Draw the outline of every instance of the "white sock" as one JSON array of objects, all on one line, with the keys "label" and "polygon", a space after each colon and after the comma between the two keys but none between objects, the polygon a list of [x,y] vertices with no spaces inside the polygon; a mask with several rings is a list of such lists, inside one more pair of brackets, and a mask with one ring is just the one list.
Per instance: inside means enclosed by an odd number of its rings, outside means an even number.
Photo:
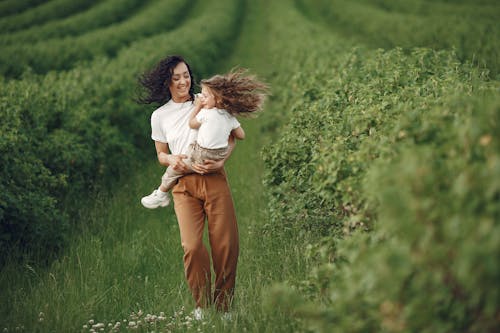
[{"label": "white sock", "polygon": [[159,187],[157,192],[158,194],[158,195],[162,197],[166,196],[168,192],[165,192],[161,190],[160,189]]}]

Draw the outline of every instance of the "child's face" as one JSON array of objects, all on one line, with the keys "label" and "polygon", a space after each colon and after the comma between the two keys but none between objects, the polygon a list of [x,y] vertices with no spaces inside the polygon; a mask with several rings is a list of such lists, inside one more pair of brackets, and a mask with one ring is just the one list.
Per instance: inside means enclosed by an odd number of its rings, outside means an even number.
[{"label": "child's face", "polygon": [[202,96],[202,100],[201,101],[204,108],[210,109],[215,107],[215,97],[210,88],[206,87],[207,86],[202,86],[202,90],[201,92]]}]

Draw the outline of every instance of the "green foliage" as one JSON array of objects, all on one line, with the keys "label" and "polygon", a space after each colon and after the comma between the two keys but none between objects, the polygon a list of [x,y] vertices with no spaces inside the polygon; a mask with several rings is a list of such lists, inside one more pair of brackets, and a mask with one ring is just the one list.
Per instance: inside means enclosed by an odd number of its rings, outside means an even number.
[{"label": "green foliage", "polygon": [[[467,10],[453,9],[443,10],[443,4],[427,3],[421,6],[430,9],[423,13],[416,8],[412,10],[408,9],[404,12],[395,12],[390,9],[403,6],[400,2],[385,2],[383,8],[373,6],[372,2],[361,0],[355,1],[337,0],[333,1],[319,0],[303,2],[299,1],[299,5],[304,8],[314,17],[323,17],[334,30],[371,46],[387,48],[400,47],[410,48],[417,46],[429,47],[435,49],[455,49],[459,59],[473,61],[482,67],[487,67],[494,77],[499,74],[500,30],[497,22],[500,11],[500,7],[493,1],[488,2],[487,10],[479,4],[473,5]],[[434,13],[434,6],[438,6],[437,13]]]},{"label": "green foliage", "polygon": [[[500,295],[496,285],[500,275],[500,269],[497,259],[500,252],[500,227],[498,223],[500,188],[500,163],[498,142],[500,99],[488,91],[473,97],[460,97],[449,101],[454,117],[440,128],[440,134],[432,142],[420,143],[408,140],[394,159],[377,161],[369,169],[363,191],[376,206],[377,226],[373,234],[357,233],[342,241],[335,242],[331,257],[322,259],[320,270],[329,267],[327,283],[322,292],[327,296],[321,311],[303,313],[327,332],[348,330],[354,332],[376,331],[395,332],[494,332],[499,328],[498,315]],[[444,109],[434,106],[426,114],[426,119],[442,119]],[[416,132],[426,132],[428,126],[412,126]],[[319,286],[323,280],[312,274],[313,285]],[[322,251],[332,247],[324,244]],[[403,115],[406,121],[411,115]]]},{"label": "green foliage", "polygon": [[[52,0],[28,10],[26,10],[18,14],[0,18],[0,32],[5,33],[22,29],[54,19],[67,16],[71,14],[85,9],[93,5],[94,3],[103,0]],[[33,1],[29,3],[32,5]]]},{"label": "green foliage", "polygon": [[5,0],[1,2],[0,3],[0,17],[8,16],[11,15],[19,13],[43,2],[45,0]]},{"label": "green foliage", "polygon": [[7,34],[0,35],[0,45],[17,44],[45,40],[49,38],[59,38],[65,36],[79,35],[91,30],[121,21],[125,19],[148,2],[141,0],[108,0],[93,6],[87,10],[58,20],[53,20],[41,25],[36,26]]},{"label": "green foliage", "polygon": [[[2,186],[0,199],[2,235],[0,239],[0,248],[18,245],[27,250],[40,246],[48,250],[60,247],[66,226],[76,222],[70,217],[78,207],[78,202],[91,194],[96,183],[100,181],[115,181],[130,171],[133,166],[151,146],[147,135],[150,131],[149,116],[133,101],[137,87],[136,77],[167,54],[182,53],[199,74],[205,75],[217,62],[221,53],[231,46],[240,15],[238,3],[217,1],[217,3],[202,3],[200,14],[191,18],[180,28],[169,34],[160,33],[132,44],[114,59],[99,58],[90,65],[81,65],[68,72],[52,72],[43,77],[26,74],[22,80],[1,81],[0,98],[3,129],[0,133],[2,152]],[[207,28],[206,22],[213,19],[216,23]],[[68,204],[75,207],[65,214]],[[45,242],[53,237],[59,241]]]},{"label": "green foliage", "polygon": [[155,0],[135,15],[125,21],[86,33],[78,36],[48,39],[31,44],[16,44],[5,46],[0,55],[0,74],[10,78],[17,78],[28,69],[38,74],[44,74],[51,70],[68,70],[80,62],[91,60],[101,56],[114,57],[118,51],[134,41],[171,29],[182,22],[192,5],[190,1],[182,0],[175,0],[161,1]]},{"label": "green foliage", "polygon": [[[492,332],[498,329],[499,298],[496,282],[500,277],[500,268],[496,259],[500,251],[499,198],[499,113],[498,82],[489,80],[487,74],[462,61],[452,52],[420,48],[371,51],[361,47],[351,48],[338,36],[321,33],[320,29],[301,23],[299,16],[290,12],[291,18],[300,29],[292,30],[301,42],[296,48],[275,47],[285,49],[289,57],[283,54],[281,67],[291,72],[286,86],[274,89],[275,100],[289,116],[290,121],[279,132],[278,138],[263,151],[266,169],[265,182],[268,188],[270,221],[265,230],[272,234],[282,232],[283,228],[298,232],[313,232],[323,234],[322,242],[312,242],[305,256],[318,264],[302,283],[278,286],[269,296],[292,315],[308,319],[312,329],[324,332]],[[305,49],[315,51],[296,57]]]}]

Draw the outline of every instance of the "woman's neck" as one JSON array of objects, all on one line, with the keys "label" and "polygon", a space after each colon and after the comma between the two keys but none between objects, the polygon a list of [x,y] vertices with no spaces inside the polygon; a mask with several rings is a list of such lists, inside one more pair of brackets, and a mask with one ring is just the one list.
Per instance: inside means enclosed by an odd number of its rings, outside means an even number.
[{"label": "woman's neck", "polygon": [[173,97],[171,98],[173,102],[178,103],[184,103],[189,101],[190,99],[191,101],[191,96],[189,95],[185,97]]}]

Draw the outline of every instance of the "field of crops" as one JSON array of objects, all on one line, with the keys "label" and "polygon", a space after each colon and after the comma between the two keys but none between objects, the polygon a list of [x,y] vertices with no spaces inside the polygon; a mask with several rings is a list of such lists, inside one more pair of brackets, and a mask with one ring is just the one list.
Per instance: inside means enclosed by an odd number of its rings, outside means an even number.
[{"label": "field of crops", "polygon": [[[7,332],[120,331],[201,332],[497,332],[500,328],[500,116],[500,4],[494,0],[398,0],[310,0],[247,1],[243,0],[110,0],[76,1],[4,0],[0,2],[0,293],[0,328]],[[152,108],[136,104],[138,75],[164,56],[176,53],[187,57],[198,79],[242,65],[267,80],[273,91],[262,117],[243,122],[249,138],[238,145],[227,166],[238,215],[242,250],[233,320],[223,323],[215,312],[203,324],[185,320],[183,307],[192,307],[183,279],[180,246],[173,211],[144,212],[137,199],[154,185],[161,175],[150,140],[149,118]]]}]

